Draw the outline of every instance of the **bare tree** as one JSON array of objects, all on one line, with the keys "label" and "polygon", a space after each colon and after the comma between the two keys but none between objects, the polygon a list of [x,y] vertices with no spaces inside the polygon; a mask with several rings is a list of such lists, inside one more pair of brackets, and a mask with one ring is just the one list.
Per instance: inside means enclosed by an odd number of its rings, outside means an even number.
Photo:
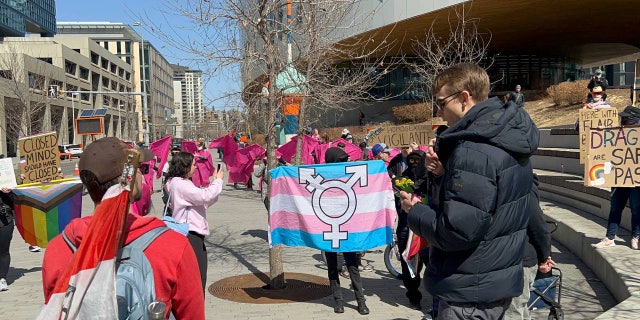
[{"label": "bare tree", "polygon": [[[454,15],[447,15],[448,28],[445,34],[436,32],[434,27],[437,21],[436,19],[425,33],[424,39],[414,39],[413,48],[416,55],[415,59],[405,61],[421,79],[413,85],[426,92],[426,97],[430,96],[428,87],[439,73],[455,64],[463,62],[476,62],[488,68],[492,63],[488,53],[488,48],[491,38],[491,34],[481,32],[479,26],[479,20],[468,16],[468,9],[463,5],[460,9],[456,10]],[[433,105],[430,104],[431,114],[433,114]]]},{"label": "bare tree", "polygon": [[4,111],[6,122],[4,129],[9,141],[17,141],[18,137],[39,133],[46,130],[59,129],[64,113],[64,107],[52,106],[62,98],[55,89],[63,89],[64,72],[49,64],[50,62],[42,61],[18,49],[17,44],[3,43],[3,51],[0,55],[0,74],[8,84],[2,87],[7,97],[4,104]]},{"label": "bare tree", "polygon": [[[253,124],[247,129],[253,132],[258,128],[266,133],[266,149],[269,169],[276,166],[276,126],[279,122],[278,116],[286,97],[295,97],[299,105],[299,136],[307,125],[312,124],[322,113],[341,112],[348,109],[351,103],[374,98],[368,93],[382,75],[378,67],[383,65],[381,58],[371,58],[385,56],[384,52],[393,42],[387,41],[372,42],[370,37],[354,38],[344,41],[346,31],[356,28],[359,21],[366,21],[358,9],[359,0],[230,0],[222,1],[192,0],[180,1],[174,0],[167,3],[168,9],[166,14],[176,14],[188,20],[190,25],[185,27],[197,32],[197,38],[186,37],[181,27],[173,25],[164,26],[151,20],[148,25],[165,41],[188,52],[199,69],[215,73],[231,70],[242,74],[243,89],[234,96],[247,107],[242,119]],[[284,288],[284,279],[280,246],[275,246],[270,251],[270,288]],[[302,139],[298,139],[297,160]]]}]

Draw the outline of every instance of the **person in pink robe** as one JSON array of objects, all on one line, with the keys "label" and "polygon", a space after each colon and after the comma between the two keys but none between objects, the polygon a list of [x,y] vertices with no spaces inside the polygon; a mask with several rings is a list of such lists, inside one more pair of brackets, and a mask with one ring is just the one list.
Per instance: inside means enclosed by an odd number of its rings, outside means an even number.
[{"label": "person in pink robe", "polygon": [[211,154],[204,146],[204,142],[200,142],[198,146],[198,151],[194,155],[196,166],[192,179],[193,183],[198,187],[208,187],[210,184],[210,178],[214,175],[215,171]]}]

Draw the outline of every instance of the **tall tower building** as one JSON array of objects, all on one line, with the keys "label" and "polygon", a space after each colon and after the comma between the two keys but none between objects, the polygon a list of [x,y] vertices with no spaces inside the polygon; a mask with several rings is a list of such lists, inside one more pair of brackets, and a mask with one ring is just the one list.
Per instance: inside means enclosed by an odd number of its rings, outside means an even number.
[{"label": "tall tower building", "polygon": [[181,102],[182,108],[181,113],[182,121],[181,125],[183,134],[185,138],[196,139],[201,138],[201,134],[206,129],[205,108],[203,103],[202,84],[202,71],[198,70],[192,70],[187,67],[178,65],[172,65],[174,72],[174,81],[179,81],[181,90]]},{"label": "tall tower building", "polygon": [[55,0],[23,0],[21,1],[0,1],[0,39],[6,37],[24,37],[27,33],[39,34],[44,37],[51,37],[56,33]]}]

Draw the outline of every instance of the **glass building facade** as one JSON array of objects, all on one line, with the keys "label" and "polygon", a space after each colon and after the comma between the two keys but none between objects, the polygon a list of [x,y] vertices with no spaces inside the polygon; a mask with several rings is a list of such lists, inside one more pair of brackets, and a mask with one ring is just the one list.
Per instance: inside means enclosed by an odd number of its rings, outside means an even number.
[{"label": "glass building facade", "polygon": [[0,0],[0,38],[7,37],[22,37],[29,33],[38,33],[42,36],[51,37],[55,34],[56,26],[56,19],[55,0]]}]

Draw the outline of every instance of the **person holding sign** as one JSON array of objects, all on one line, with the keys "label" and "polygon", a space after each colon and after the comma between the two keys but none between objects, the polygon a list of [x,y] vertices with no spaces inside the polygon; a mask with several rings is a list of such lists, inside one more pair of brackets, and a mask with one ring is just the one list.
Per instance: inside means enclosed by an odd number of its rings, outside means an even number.
[{"label": "person holding sign", "polygon": [[[597,249],[611,247],[615,246],[615,237],[619,228],[623,211],[628,200],[630,204],[631,214],[632,237],[630,245],[633,250],[638,250],[639,246],[640,232],[640,187],[612,187],[610,198],[610,209],[605,237],[591,246]],[[621,119],[621,125],[636,125],[640,124],[640,110],[632,106],[627,106],[619,115]]]},{"label": "person holding sign", "polygon": [[612,107],[604,101],[604,96],[606,96],[605,92],[603,88],[599,86],[595,86],[591,91],[592,99],[586,103],[583,104],[583,108],[595,109],[610,108]]}]

